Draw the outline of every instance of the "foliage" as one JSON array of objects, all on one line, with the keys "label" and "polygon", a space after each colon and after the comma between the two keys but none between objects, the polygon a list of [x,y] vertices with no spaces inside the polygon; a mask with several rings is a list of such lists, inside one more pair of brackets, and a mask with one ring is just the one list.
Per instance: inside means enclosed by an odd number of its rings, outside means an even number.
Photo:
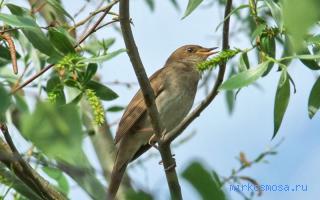
[{"label": "foliage", "polygon": [[[41,0],[39,2],[50,6],[33,5],[28,8],[0,1],[1,12],[0,17],[1,26],[0,35],[0,122],[12,122],[19,134],[33,146],[31,152],[23,156],[29,161],[36,160],[36,164],[31,165],[39,172],[47,175],[61,193],[68,195],[71,189],[67,176],[71,178],[93,199],[106,199],[105,186],[98,178],[82,146],[88,132],[94,134],[110,132],[104,112],[122,112],[126,107],[117,105],[105,107],[104,101],[112,101],[119,97],[117,93],[101,82],[99,75],[99,66],[128,50],[122,48],[113,50],[114,36],[107,38],[97,38],[94,33],[106,24],[98,26],[92,32],[88,32],[93,18],[102,11],[90,13],[83,24],[76,22],[75,14],[65,9],[62,2],[57,0]],[[221,52],[213,58],[198,65],[198,70],[203,73],[209,71],[209,75],[215,67],[223,63],[228,62],[228,77],[219,88],[220,93],[224,91],[230,113],[234,110],[235,95],[246,87],[258,84],[258,80],[268,76],[280,76],[275,90],[274,107],[274,129],[270,136],[276,137],[281,130],[281,124],[285,119],[285,114],[296,86],[291,76],[292,63],[300,62],[316,77],[312,88],[305,88],[310,92],[306,111],[312,119],[320,109],[320,40],[319,27],[320,15],[317,10],[320,5],[318,0],[250,0],[234,4],[231,12],[217,26],[217,30],[230,17],[237,24],[241,24],[241,28],[232,31],[244,34],[251,44],[244,48],[233,48]],[[190,183],[203,199],[228,199],[218,174],[209,170],[202,163],[194,161],[188,165],[181,175],[186,181]],[[0,164],[0,183],[13,190],[17,199],[41,199],[38,195],[29,189],[28,185],[22,181],[11,170]],[[201,11],[200,7],[225,6],[226,0],[213,1],[207,5],[204,0],[189,0],[181,19],[186,20]],[[132,190],[131,185],[125,195],[127,199],[153,199],[152,195],[142,190]],[[8,75],[8,69],[11,68],[12,50],[15,54],[18,62],[25,67],[20,69],[18,76]],[[266,153],[249,163],[241,153],[240,160],[242,167],[257,163],[265,157]],[[14,52],[1,35],[5,33],[9,34],[15,45]],[[156,11],[157,5],[155,0],[144,0],[151,11]],[[31,77],[31,84],[22,87],[23,91],[12,92]],[[177,0],[168,1],[178,12],[181,5]],[[119,20],[119,14],[112,12],[114,23]],[[242,179],[233,173],[231,179],[235,180]],[[82,32],[89,33],[88,38],[78,34]],[[41,74],[53,66],[51,73]],[[242,180],[254,182],[254,180],[246,177]],[[49,21],[47,14],[56,19]],[[78,28],[87,23],[87,28]],[[32,74],[41,75],[40,79]],[[119,30],[116,24],[114,29]]]}]

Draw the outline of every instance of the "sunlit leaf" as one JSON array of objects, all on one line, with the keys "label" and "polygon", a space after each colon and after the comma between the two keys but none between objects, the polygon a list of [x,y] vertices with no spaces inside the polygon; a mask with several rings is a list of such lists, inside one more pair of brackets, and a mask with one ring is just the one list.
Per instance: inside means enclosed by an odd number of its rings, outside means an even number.
[{"label": "sunlit leaf", "polygon": [[290,85],[288,75],[286,70],[283,70],[280,77],[278,84],[276,93],[275,97],[274,114],[274,132],[272,137],[273,139],[276,135],[279,129],[281,124],[288,105],[290,97]]},{"label": "sunlit leaf", "polygon": [[319,109],[320,107],[320,76],[314,84],[310,93],[309,99],[308,102],[308,109],[309,117],[312,118],[314,118],[313,117]]},{"label": "sunlit leaf", "polygon": [[240,57],[240,61],[238,67],[239,65],[239,72],[242,72],[247,70],[251,67],[250,66],[248,58],[247,52],[245,52],[241,54]]},{"label": "sunlit leaf", "polygon": [[269,63],[269,61],[267,61],[260,64],[255,68],[252,68],[248,70],[241,72],[233,76],[229,79],[224,82],[220,87],[219,90],[231,90],[241,88],[253,83],[254,82],[259,78],[260,78],[267,68]]},{"label": "sunlit leaf", "polygon": [[318,0],[303,0],[305,1],[297,0],[283,0],[283,18],[285,27],[287,32],[292,36],[293,40],[292,44],[295,51],[299,51],[303,46],[303,40],[305,36],[308,32],[311,27],[320,19],[320,16],[318,10],[320,3]]}]

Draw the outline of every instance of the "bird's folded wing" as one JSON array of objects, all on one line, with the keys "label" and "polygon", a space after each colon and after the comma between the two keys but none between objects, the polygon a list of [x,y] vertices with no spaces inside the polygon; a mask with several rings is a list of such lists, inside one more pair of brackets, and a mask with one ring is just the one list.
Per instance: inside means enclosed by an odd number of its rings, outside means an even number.
[{"label": "bird's folded wing", "polygon": [[[119,123],[118,129],[116,133],[115,139],[115,143],[118,143],[125,134],[127,134],[134,125],[139,119],[147,110],[141,90],[139,90],[133,98],[127,107]],[[163,91],[163,81],[159,81],[159,77],[160,72],[164,70],[166,68],[161,68],[161,69],[154,73],[150,78],[151,85],[156,97]]]}]

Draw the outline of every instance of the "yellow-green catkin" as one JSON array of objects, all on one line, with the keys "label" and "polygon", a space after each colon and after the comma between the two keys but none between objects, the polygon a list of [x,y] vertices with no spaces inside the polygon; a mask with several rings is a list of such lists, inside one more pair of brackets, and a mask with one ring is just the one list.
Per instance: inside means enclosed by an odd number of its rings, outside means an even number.
[{"label": "yellow-green catkin", "polygon": [[228,49],[230,50],[225,50],[221,52],[216,56],[209,60],[199,63],[197,66],[198,71],[203,72],[207,70],[210,70],[214,68],[214,67],[219,65],[225,62],[226,62],[233,57],[238,53],[241,51],[239,50],[232,50]]},{"label": "yellow-green catkin", "polygon": [[94,122],[98,125],[102,125],[104,122],[104,110],[100,100],[97,96],[95,92],[91,89],[86,89],[85,91],[86,97],[90,105],[93,112],[94,118]]},{"label": "yellow-green catkin", "polygon": [[48,101],[53,104],[55,104],[56,103],[58,94],[54,92],[49,92],[48,95]]},{"label": "yellow-green catkin", "polygon": [[85,64],[80,62],[82,58],[82,57],[77,54],[71,53],[72,54],[68,54],[61,59],[55,66],[55,68],[59,71],[74,71],[78,69],[82,69],[85,65]]}]

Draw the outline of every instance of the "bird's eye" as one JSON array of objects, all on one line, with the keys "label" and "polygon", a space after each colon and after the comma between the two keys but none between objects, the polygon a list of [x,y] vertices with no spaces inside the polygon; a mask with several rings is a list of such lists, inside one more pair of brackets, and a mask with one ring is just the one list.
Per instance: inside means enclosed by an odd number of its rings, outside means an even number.
[{"label": "bird's eye", "polygon": [[193,51],[193,48],[187,48],[187,52],[190,53],[194,52]]}]

